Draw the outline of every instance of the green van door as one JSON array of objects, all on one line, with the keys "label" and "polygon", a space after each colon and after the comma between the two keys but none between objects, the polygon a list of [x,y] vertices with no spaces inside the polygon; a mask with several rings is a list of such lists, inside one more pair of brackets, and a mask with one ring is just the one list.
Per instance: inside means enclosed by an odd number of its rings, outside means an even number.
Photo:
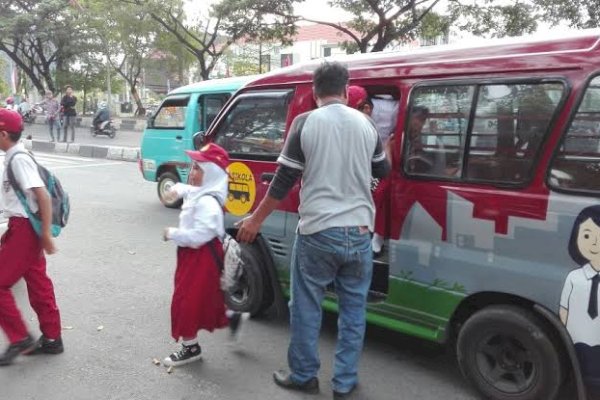
[{"label": "green van door", "polygon": [[164,195],[175,183],[187,181],[189,161],[184,151],[193,149],[193,133],[205,131],[210,125],[232,94],[253,78],[251,77],[237,77],[224,79],[205,81],[182,87],[169,93],[153,116],[149,118],[147,126],[143,134],[141,146],[140,166],[144,179],[157,183],[157,191],[159,199],[166,207],[175,208],[180,207],[180,201],[171,201]]}]

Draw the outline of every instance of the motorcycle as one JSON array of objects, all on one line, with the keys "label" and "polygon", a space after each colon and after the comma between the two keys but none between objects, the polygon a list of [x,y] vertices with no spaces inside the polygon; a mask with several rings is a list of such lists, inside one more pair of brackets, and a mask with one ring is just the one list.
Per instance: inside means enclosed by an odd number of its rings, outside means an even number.
[{"label": "motorcycle", "polygon": [[113,138],[116,136],[117,129],[114,126],[112,120],[108,120],[97,124],[92,124],[90,128],[92,136],[96,137],[98,135],[104,135]]}]

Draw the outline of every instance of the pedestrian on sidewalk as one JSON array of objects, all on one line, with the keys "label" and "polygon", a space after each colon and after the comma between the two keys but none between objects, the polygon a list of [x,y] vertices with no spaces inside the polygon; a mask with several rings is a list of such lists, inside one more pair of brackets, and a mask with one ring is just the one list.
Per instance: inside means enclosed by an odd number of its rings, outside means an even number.
[{"label": "pedestrian on sidewalk", "polygon": [[51,91],[47,90],[45,94],[45,98],[42,105],[46,114],[46,120],[49,127],[49,131],[51,140],[53,143],[55,140],[53,131],[55,127],[56,129],[57,139],[60,139],[61,132],[60,131],[61,128],[60,123],[60,105],[58,101]]},{"label": "pedestrian on sidewalk", "polygon": [[[0,357],[0,366],[10,365],[19,354],[35,354],[39,353],[58,354],[63,352],[60,315],[56,302],[53,285],[46,272],[46,262],[44,254],[54,254],[56,250],[50,231],[50,226],[52,214],[50,198],[33,159],[27,154],[24,145],[19,142],[23,128],[22,117],[15,111],[0,109],[0,150],[5,152],[4,168],[0,201],[0,206],[4,214],[8,219],[8,229],[0,239],[0,327],[8,338],[10,345]],[[22,316],[16,305],[11,289],[22,277],[26,282],[30,304],[37,315],[42,335],[37,343],[29,333]],[[7,170],[9,163],[18,184],[24,190],[32,212],[40,212],[42,223],[42,235],[38,236],[29,220],[27,213],[16,194],[8,179]]]},{"label": "pedestrian on sidewalk", "polygon": [[173,201],[183,198],[182,210],[180,214],[178,228],[165,228],[163,239],[174,241],[177,245],[177,263],[174,290],[171,307],[171,335],[177,341],[182,340],[181,348],[164,359],[163,364],[167,366],[180,366],[200,359],[202,350],[197,338],[198,330],[211,331],[229,326],[232,338],[237,338],[242,322],[248,316],[226,310],[224,296],[220,286],[220,276],[223,263],[223,251],[221,238],[225,237],[223,207],[228,191],[228,175],[226,170],[229,160],[227,152],[216,144],[209,144],[199,151],[185,151],[192,160],[188,184],[178,183],[174,185],[169,194]]},{"label": "pedestrian on sidewalk", "polygon": [[73,91],[72,86],[68,85],[64,88],[66,89],[66,93],[61,100],[61,104],[63,116],[64,134],[64,138],[63,142],[67,142],[67,136],[68,128],[71,127],[71,142],[74,142],[75,134],[76,111],[75,107],[77,102],[77,98],[73,95]]},{"label": "pedestrian on sidewalk", "polygon": [[284,148],[277,161],[279,165],[268,192],[254,212],[239,224],[238,241],[252,243],[265,219],[280,203],[302,174],[299,213],[300,217],[292,254],[291,269],[291,299],[289,304],[291,336],[288,351],[289,372],[277,371],[273,376],[275,383],[283,388],[314,394],[319,392],[318,374],[320,366],[318,344],[322,318],[321,304],[328,286],[334,283],[339,305],[338,335],[332,384],[334,399],[347,398],[354,390],[358,382],[358,362],[362,350],[366,324],[366,302],[372,274],[371,233],[373,229],[375,212],[370,186],[372,177],[382,178],[391,171],[381,141],[373,122],[357,110],[346,106],[347,96],[348,71],[342,64],[325,62],[313,74],[313,90],[318,109],[297,116],[292,123]]}]

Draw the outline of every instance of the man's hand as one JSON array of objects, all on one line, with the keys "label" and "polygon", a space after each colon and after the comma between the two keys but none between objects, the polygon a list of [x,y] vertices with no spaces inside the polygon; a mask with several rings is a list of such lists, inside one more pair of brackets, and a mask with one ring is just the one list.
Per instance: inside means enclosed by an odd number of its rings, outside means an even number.
[{"label": "man's hand", "polygon": [[169,233],[169,229],[171,228],[167,227],[165,229],[164,227],[163,234],[163,241],[168,241],[169,239],[168,235]]},{"label": "man's hand", "polygon": [[253,214],[235,223],[235,225],[238,229],[236,240],[239,242],[249,243],[254,241],[261,226],[261,224],[255,220],[254,214]]},{"label": "man's hand", "polygon": [[42,247],[45,253],[49,255],[53,254],[57,252],[57,248],[55,246],[54,241],[51,235],[44,235],[41,237],[41,241]]}]

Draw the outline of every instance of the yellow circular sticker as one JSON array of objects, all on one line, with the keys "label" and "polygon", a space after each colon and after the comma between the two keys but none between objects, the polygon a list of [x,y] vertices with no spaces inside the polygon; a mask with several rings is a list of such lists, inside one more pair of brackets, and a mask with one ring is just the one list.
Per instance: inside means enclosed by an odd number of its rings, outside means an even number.
[{"label": "yellow circular sticker", "polygon": [[226,210],[233,215],[240,216],[247,214],[251,209],[254,203],[256,194],[256,186],[253,173],[245,164],[239,162],[235,162],[230,164],[228,168],[229,178],[228,197],[225,206]]}]

